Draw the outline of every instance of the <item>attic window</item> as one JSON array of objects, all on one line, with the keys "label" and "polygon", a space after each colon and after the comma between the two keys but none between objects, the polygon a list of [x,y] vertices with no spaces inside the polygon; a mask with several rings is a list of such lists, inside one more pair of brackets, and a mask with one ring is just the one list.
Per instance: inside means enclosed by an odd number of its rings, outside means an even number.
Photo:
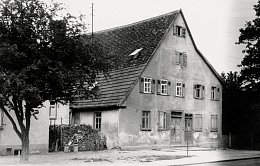
[{"label": "attic window", "polygon": [[132,57],[132,59],[134,59],[138,58],[138,57],[143,49],[144,48],[141,48],[137,49],[128,56]]}]

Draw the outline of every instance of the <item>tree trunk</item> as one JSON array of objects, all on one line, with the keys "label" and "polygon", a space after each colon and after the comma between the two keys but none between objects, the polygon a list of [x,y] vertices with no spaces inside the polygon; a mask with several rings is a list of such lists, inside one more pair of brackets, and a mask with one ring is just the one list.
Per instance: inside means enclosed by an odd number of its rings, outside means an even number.
[{"label": "tree trunk", "polygon": [[22,163],[28,163],[29,161],[29,132],[25,132],[22,136],[22,141],[21,139],[22,143],[22,149],[20,161]]}]

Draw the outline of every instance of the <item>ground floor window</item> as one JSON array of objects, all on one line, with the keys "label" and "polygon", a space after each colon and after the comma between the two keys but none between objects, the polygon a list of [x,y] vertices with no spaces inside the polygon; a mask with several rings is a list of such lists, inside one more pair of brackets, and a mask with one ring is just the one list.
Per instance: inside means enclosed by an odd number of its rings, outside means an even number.
[{"label": "ground floor window", "polygon": [[167,127],[167,122],[166,124],[167,120],[167,113],[162,111],[159,111],[159,116],[158,129],[161,130],[165,130]]},{"label": "ground floor window", "polygon": [[202,131],[202,114],[195,114],[195,119],[194,130],[197,131]]},{"label": "ground floor window", "polygon": [[80,112],[73,112],[73,124],[80,124]]},{"label": "ground floor window", "polygon": [[216,115],[211,115],[211,131],[217,131],[218,130],[217,126],[218,116]]},{"label": "ground floor window", "polygon": [[142,111],[142,113],[141,120],[142,118],[141,123],[141,130],[151,130],[151,112],[149,111]]},{"label": "ground floor window", "polygon": [[192,114],[185,114],[185,131],[192,131]]},{"label": "ground floor window", "polygon": [[101,118],[102,120],[101,116],[101,112],[94,112],[94,128],[98,130],[101,130]]}]

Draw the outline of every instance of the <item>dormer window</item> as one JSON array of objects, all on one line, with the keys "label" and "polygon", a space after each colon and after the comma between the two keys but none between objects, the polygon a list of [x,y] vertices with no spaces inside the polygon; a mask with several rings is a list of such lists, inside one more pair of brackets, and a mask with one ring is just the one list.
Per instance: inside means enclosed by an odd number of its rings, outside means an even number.
[{"label": "dormer window", "polygon": [[139,58],[138,57],[143,49],[144,48],[141,48],[137,49],[128,56],[132,57],[130,58],[133,59]]},{"label": "dormer window", "polygon": [[173,34],[177,36],[185,38],[186,33],[186,29],[184,27],[178,26],[176,26],[178,25],[174,26],[174,30]]}]

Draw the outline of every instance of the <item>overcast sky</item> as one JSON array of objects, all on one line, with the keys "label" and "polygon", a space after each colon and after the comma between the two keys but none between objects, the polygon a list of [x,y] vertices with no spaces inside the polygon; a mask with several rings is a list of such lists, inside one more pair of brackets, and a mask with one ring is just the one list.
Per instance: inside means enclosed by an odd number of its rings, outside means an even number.
[{"label": "overcast sky", "polygon": [[[242,50],[245,46],[241,45],[236,45],[235,42],[237,42],[240,28],[244,27],[246,21],[253,20],[255,17],[255,13],[252,6],[257,3],[257,0],[55,0],[64,3],[72,14],[77,15],[80,13],[86,15],[88,24],[91,24],[91,3],[94,3],[94,31],[97,31],[131,23],[177,10],[181,8],[183,12],[196,44],[199,49],[218,72],[240,71],[237,65],[239,65],[243,57]],[[91,25],[90,26],[89,30],[91,31]]]}]

